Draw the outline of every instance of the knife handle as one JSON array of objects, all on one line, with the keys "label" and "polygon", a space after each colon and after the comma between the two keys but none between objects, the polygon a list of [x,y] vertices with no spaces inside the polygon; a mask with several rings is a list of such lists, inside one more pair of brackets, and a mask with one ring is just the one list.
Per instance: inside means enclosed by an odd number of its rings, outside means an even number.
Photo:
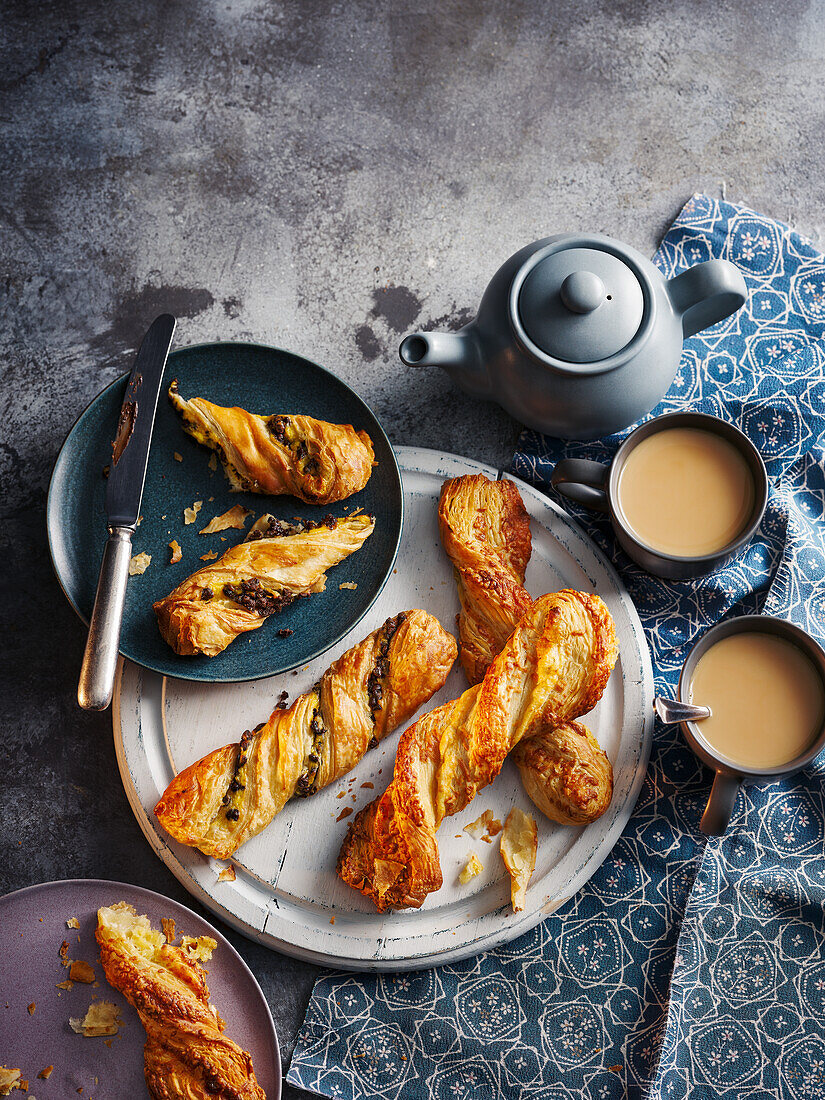
[{"label": "knife handle", "polygon": [[132,548],[132,529],[123,527],[110,528],[109,538],[105,546],[79,681],[77,697],[79,705],[84,709],[103,710],[109,706],[112,697],[119,650],[119,643]]}]

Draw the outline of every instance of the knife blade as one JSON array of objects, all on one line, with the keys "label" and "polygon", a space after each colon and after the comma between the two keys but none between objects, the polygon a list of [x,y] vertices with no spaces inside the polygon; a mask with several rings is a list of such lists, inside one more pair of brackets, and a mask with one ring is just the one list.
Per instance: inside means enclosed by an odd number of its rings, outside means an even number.
[{"label": "knife blade", "polygon": [[107,486],[105,503],[109,527],[135,527],[138,520],[156,411],[164,370],[176,323],[171,315],[165,314],[157,318],[148,330],[140,347],[129,380],[121,409],[116,433],[112,443],[112,459]]},{"label": "knife blade", "polygon": [[105,546],[78,687],[78,704],[85,709],[105,710],[112,698],[133,536],[139,517],[146,471],[157,406],[165,367],[176,324],[175,317],[164,313],[154,321],[141,344],[127,386],[112,444],[112,458],[105,499],[109,536]]}]

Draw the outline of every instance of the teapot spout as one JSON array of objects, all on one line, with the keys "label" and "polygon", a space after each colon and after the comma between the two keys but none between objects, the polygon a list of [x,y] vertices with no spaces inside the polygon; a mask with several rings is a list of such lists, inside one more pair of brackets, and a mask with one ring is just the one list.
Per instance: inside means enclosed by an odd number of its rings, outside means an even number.
[{"label": "teapot spout", "polygon": [[466,392],[479,397],[489,397],[492,392],[489,377],[482,363],[478,345],[472,324],[456,333],[420,332],[407,336],[399,347],[400,358],[406,365],[423,367],[436,366],[444,369]]}]

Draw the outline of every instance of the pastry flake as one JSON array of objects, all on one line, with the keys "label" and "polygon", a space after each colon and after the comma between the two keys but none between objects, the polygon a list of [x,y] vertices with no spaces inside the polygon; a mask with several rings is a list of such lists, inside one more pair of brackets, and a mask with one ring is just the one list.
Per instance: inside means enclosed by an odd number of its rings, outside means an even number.
[{"label": "pastry flake", "polygon": [[[251,1055],[224,1033],[224,1024],[210,999],[205,974],[199,960],[204,950],[213,950],[217,945],[210,937],[188,938],[178,947],[168,944],[163,933],[154,929],[146,916],[138,916],[133,907],[122,903],[98,910],[97,938],[107,979],[137,1011],[148,1037],[143,1052],[147,1088],[152,1097],[195,1097],[213,1095],[238,1097],[244,1100],[267,1100],[255,1076]],[[204,946],[195,952],[186,945],[193,943]]]},{"label": "pastry flake", "polygon": [[177,540],[173,540],[168,544],[171,552],[170,564],[176,564],[182,559],[182,549]]},{"label": "pastry flake", "polygon": [[481,839],[488,842],[502,830],[502,825],[500,821],[495,818],[491,810],[487,808],[475,821],[464,827],[463,831],[469,834],[474,839]]},{"label": "pastry flake", "polygon": [[192,506],[184,509],[184,521],[185,525],[190,525],[195,522],[198,513],[203,505],[202,499],[194,502]]},{"label": "pastry flake", "polygon": [[145,552],[141,552],[131,557],[128,571],[130,576],[141,575],[145,572],[152,560],[151,555]]},{"label": "pastry flake", "polygon": [[[536,600],[489,668],[481,684],[470,688],[459,698],[424,715],[401,736],[396,756],[393,778],[385,793],[356,814],[339,856],[338,869],[341,879],[371,898],[379,910],[420,907],[428,895],[443,884],[436,832],[445,817],[459,812],[498,775],[508,752],[541,723],[559,724],[592,708],[601,696],[615,659],[615,631],[609,612],[599,597],[566,589]],[[375,866],[378,859],[391,859],[404,865],[402,873],[390,889],[379,895],[375,885]]]},{"label": "pastry flake", "polygon": [[83,1018],[73,1017],[69,1019],[70,1026],[75,1033],[87,1037],[115,1036],[122,1024],[119,1007],[108,1001],[95,1001],[90,1006]]},{"label": "pastry flake", "polygon": [[479,875],[483,869],[483,867],[476,853],[472,853],[466,864],[458,876],[460,884],[465,885],[475,877]]},{"label": "pastry flake", "polygon": [[199,397],[187,400],[181,397],[176,379],[169,388],[169,399],[180,416],[184,430],[200,443],[212,449],[220,460],[233,489],[272,495],[290,494],[308,503],[323,505],[342,500],[365,488],[375,463],[372,441],[365,431],[357,431],[350,425],[339,425],[298,414],[257,415],[237,407],[222,407]]},{"label": "pastry flake", "polygon": [[224,513],[213,518],[204,528],[199,531],[199,535],[207,535],[231,529],[243,530],[247,517],[252,513],[241,505],[235,505]]},{"label": "pastry flake", "polygon": [[369,749],[405,721],[444,684],[457,653],[455,640],[434,617],[421,610],[411,610],[387,620],[381,627],[343,655],[324,673],[317,686],[287,706],[283,698],[264,724],[243,734],[241,741],[216,750],[180,773],[167,788],[154,810],[160,823],[175,839],[220,859],[228,859],[243,842],[261,831],[293,796],[307,797],[349,772]]},{"label": "pastry flake", "polygon": [[83,960],[73,960],[69,969],[69,978],[73,981],[85,984],[92,984],[95,980],[95,975],[92,966]]},{"label": "pastry flake", "polygon": [[511,878],[511,904],[514,912],[521,912],[524,908],[528,884],[535,868],[537,849],[537,826],[534,818],[517,807],[513,807],[507,817],[501,839],[500,845],[502,857]]},{"label": "pastry flake", "polygon": [[374,520],[367,516],[337,521],[333,527],[322,524],[313,527],[295,528],[283,535],[262,535],[252,531],[245,541],[227,550],[218,561],[201,568],[154,605],[161,635],[177,654],[216,656],[241,634],[261,627],[268,617],[298,598],[324,590],[327,570],[360,548],[374,530]]},{"label": "pastry flake", "polygon": [[0,1066],[0,1096],[5,1096],[9,1095],[12,1089],[17,1087],[21,1077],[21,1070],[18,1068],[11,1068],[4,1066]]}]

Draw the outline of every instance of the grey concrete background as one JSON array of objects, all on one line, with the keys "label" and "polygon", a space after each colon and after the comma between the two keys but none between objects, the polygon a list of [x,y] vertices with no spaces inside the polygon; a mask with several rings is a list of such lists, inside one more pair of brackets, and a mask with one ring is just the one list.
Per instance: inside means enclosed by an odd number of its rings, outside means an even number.
[{"label": "grey concrete background", "polygon": [[[119,782],[108,715],[84,715],[73,701],[84,636],[52,576],[45,536],[44,505],[51,466],[71,421],[105,384],[128,367],[144,328],[160,310],[178,315],[177,345],[220,338],[258,340],[288,347],[334,369],[372,404],[394,443],[433,446],[506,465],[519,429],[500,409],[463,398],[444,375],[403,368],[395,355],[400,336],[415,327],[456,326],[470,317],[492,272],[516,247],[549,233],[580,228],[610,233],[649,253],[685,199],[695,190],[726,193],[819,239],[823,220],[825,6],[798,0],[609,0],[496,0],[310,0],[285,4],[270,0],[140,0],[119,4],[75,0],[6,2],[0,33],[0,251],[3,322],[0,337],[0,524],[2,675],[0,762],[5,787],[0,848],[0,892],[55,878],[88,876],[124,879],[188,900],[138,831]],[[259,948],[229,933],[264,986],[287,1062],[316,970]]]}]

